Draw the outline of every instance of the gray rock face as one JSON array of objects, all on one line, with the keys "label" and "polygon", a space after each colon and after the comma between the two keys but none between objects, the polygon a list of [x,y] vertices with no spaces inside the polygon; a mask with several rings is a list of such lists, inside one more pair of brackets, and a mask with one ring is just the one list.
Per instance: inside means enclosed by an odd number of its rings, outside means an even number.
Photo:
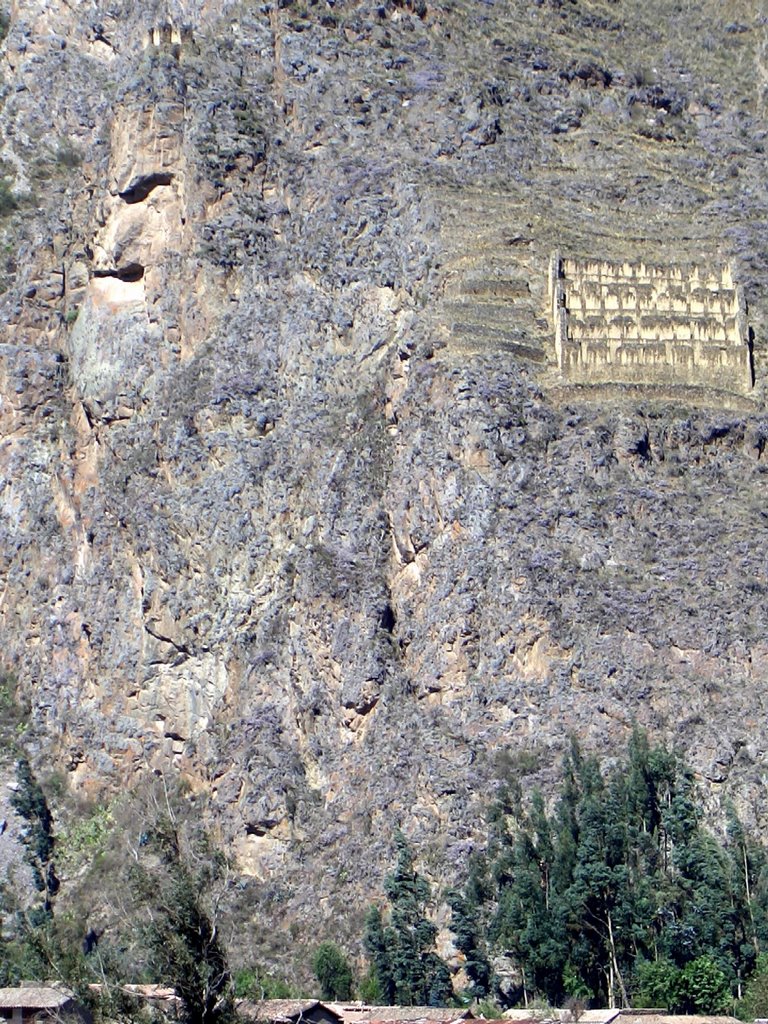
[{"label": "gray rock face", "polygon": [[[537,748],[546,785],[569,731],[610,758],[636,721],[685,751],[717,799],[726,792],[749,818],[764,824],[768,653],[764,565],[766,244],[764,153],[767,117],[759,79],[740,72],[761,62],[758,5],[743,4],[745,32],[727,33],[721,4],[707,1],[673,16],[659,1],[624,9],[553,3],[322,4],[132,3],[17,1],[5,45],[2,164],[17,206],[3,213],[3,336],[0,351],[0,608],[5,662],[34,708],[36,763],[63,769],[76,796],[115,792],[155,771],[179,774],[204,799],[207,814],[254,888],[248,924],[276,925],[258,952],[267,959],[291,944],[311,904],[315,933],[354,934],[361,908],[380,888],[396,823],[418,844],[425,872],[442,885],[478,841],[499,749]],[[721,393],[566,388],[555,372],[546,294],[548,256],[554,248],[611,259],[730,261],[745,290],[754,337],[755,390],[744,400]]]}]

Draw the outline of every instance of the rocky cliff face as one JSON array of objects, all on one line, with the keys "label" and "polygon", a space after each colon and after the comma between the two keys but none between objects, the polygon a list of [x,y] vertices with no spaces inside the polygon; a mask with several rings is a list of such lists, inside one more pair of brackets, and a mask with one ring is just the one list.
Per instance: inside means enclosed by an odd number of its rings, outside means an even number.
[{"label": "rocky cliff face", "polygon": [[[0,350],[0,511],[3,661],[33,709],[29,744],[41,773],[55,769],[72,795],[105,798],[156,771],[182,776],[253,886],[252,922],[279,921],[289,944],[301,934],[311,902],[315,932],[354,933],[354,916],[380,888],[396,823],[417,843],[424,869],[439,884],[454,876],[478,835],[499,749],[538,749],[546,783],[569,730],[609,758],[635,721],[686,751],[717,801],[727,793],[750,819],[765,822],[768,632],[765,565],[766,192],[766,26],[756,2],[680,4],[573,0],[267,4],[16,0],[3,50],[2,343]],[[587,258],[730,263],[746,294],[756,386],[746,398],[715,389],[574,388],[557,376],[546,288],[549,256],[555,248]]]}]

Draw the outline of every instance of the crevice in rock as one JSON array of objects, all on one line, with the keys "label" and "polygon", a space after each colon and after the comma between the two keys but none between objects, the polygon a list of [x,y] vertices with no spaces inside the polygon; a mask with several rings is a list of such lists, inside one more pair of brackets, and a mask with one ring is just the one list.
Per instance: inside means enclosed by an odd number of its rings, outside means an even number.
[{"label": "crevice in rock", "polygon": [[390,603],[387,603],[384,607],[381,613],[379,623],[379,627],[387,633],[392,635],[395,627],[396,619],[394,611]]},{"label": "crevice in rock", "polygon": [[191,652],[189,648],[183,644],[176,642],[171,638],[160,633],[154,630],[149,624],[145,622],[144,628],[147,633],[155,639],[169,644],[178,652],[186,657],[191,657]]},{"label": "crevice in rock", "polygon": [[81,408],[87,423],[90,430],[94,430],[97,419],[89,405],[85,402],[81,400]]},{"label": "crevice in rock", "polygon": [[354,709],[359,716],[363,717],[371,713],[377,705],[380,699],[380,694],[375,694],[364,700],[359,701],[355,706]]},{"label": "crevice in rock", "polygon": [[143,278],[145,270],[144,266],[135,262],[131,262],[121,267],[112,269],[98,269],[94,271],[94,277],[99,278],[113,277],[124,282],[131,283],[137,282]]},{"label": "crevice in rock", "polygon": [[103,25],[98,24],[91,25],[91,30],[93,33],[93,42],[99,42],[111,49],[113,52],[117,53],[117,49],[109,38],[104,33]]},{"label": "crevice in rock", "polygon": [[119,197],[128,204],[143,202],[157,186],[169,186],[173,179],[173,174],[166,172],[154,172],[150,174],[139,176],[131,181],[125,190],[118,192]]}]

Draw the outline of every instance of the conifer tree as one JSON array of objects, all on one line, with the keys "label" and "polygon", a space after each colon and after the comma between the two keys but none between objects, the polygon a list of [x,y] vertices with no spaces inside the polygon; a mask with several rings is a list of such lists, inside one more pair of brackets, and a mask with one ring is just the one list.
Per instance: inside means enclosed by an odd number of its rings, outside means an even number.
[{"label": "conifer tree", "polygon": [[388,936],[384,926],[381,911],[377,906],[371,906],[368,912],[365,925],[364,948],[370,959],[372,975],[377,987],[378,995],[384,1005],[393,1005],[395,1001],[395,995],[396,989],[389,949]]},{"label": "conifer tree", "polygon": [[380,910],[372,907],[366,922],[365,947],[370,956],[380,991],[387,1001],[407,1005],[444,1005],[452,1001],[451,973],[433,949],[437,932],[434,924],[425,916],[430,897],[430,886],[414,869],[412,849],[400,831],[395,836],[398,855],[395,870],[386,877],[384,887],[389,903],[389,922],[385,925]]},{"label": "conifer tree", "polygon": [[448,900],[452,913],[452,928],[457,948],[465,957],[464,969],[470,982],[469,993],[474,1000],[483,1000],[491,994],[492,972],[487,953],[487,944],[485,940],[481,918],[487,890],[488,883],[485,877],[485,864],[476,858],[470,862],[469,878],[464,893],[454,889],[449,895]]}]

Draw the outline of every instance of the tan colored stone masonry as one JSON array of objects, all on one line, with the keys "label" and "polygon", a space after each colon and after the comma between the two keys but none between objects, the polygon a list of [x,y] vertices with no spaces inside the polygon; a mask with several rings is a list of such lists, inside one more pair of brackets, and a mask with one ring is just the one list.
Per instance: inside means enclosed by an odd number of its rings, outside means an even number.
[{"label": "tan colored stone masonry", "polygon": [[576,382],[673,384],[700,385],[744,392],[752,387],[752,371],[745,301],[729,267],[667,266],[570,259],[555,254],[550,261],[549,286],[558,366],[565,377]]}]

